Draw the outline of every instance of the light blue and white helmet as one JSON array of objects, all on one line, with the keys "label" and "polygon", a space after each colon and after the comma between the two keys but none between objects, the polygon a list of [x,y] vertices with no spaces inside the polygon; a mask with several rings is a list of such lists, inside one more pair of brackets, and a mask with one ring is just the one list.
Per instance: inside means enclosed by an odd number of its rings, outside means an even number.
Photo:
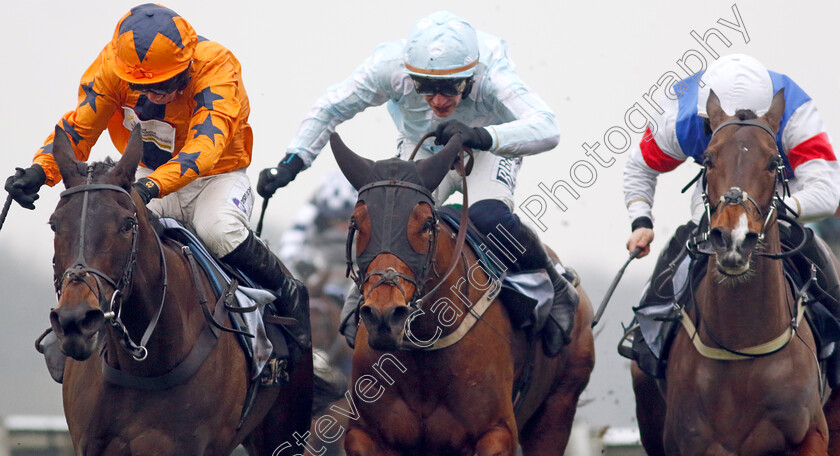
[{"label": "light blue and white helmet", "polygon": [[478,63],[479,55],[478,39],[475,30],[469,23],[447,11],[438,11],[416,22],[406,42],[405,55],[405,67],[407,72],[414,76],[429,78],[467,78],[472,76]]}]

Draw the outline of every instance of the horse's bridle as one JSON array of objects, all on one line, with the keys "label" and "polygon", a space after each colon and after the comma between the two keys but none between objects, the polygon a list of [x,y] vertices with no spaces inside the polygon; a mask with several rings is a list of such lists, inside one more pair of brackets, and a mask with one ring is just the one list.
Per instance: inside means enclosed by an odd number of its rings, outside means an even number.
[{"label": "horse's bridle", "polygon": [[[154,316],[147,327],[139,344],[134,343],[121,319],[122,298],[130,295],[133,275],[136,266],[139,234],[136,205],[127,190],[117,185],[92,183],[92,168],[88,167],[86,183],[66,189],[60,195],[61,199],[77,193],[83,193],[83,198],[78,253],[73,265],[56,278],[54,284],[57,295],[60,300],[65,280],[72,282],[82,282],[95,294],[106,319],[110,321],[120,335],[123,347],[138,361],[144,361],[148,354],[146,345],[160,317],[165,299],[167,283],[165,258],[160,239],[155,235],[160,250],[162,269],[164,276],[161,302]],[[131,249],[119,279],[115,280],[103,272],[88,265],[84,257],[85,237],[85,229],[88,205],[88,196],[91,191],[115,191],[128,196],[134,209],[133,216]],[[106,299],[102,281],[104,281],[114,289],[110,299]],[[96,287],[91,284],[90,276],[95,279]]]},{"label": "horse's bridle", "polygon": [[[774,157],[776,164],[776,181],[782,185],[782,195],[776,190],[766,215],[764,215],[759,204],[744,191],[737,187],[733,187],[723,195],[715,205],[711,206],[707,192],[707,164],[703,163],[703,168],[695,181],[702,176],[702,196],[705,208],[706,231],[699,236],[689,239],[687,247],[691,254],[715,255],[714,251],[700,247],[699,244],[709,240],[711,236],[711,214],[729,205],[742,205],[747,211],[750,203],[764,220],[758,239],[762,241],[768,228],[774,220],[781,219],[789,223],[791,227],[800,230],[802,239],[799,245],[787,251],[776,254],[772,253],[754,252],[754,254],[775,259],[779,259],[794,255],[803,248],[809,238],[808,232],[799,222],[781,212],[777,212],[777,205],[783,207],[793,214],[797,214],[783,202],[783,198],[790,194],[784,162],[779,152],[775,134],[768,126],[755,120],[746,120],[734,119],[721,124],[712,132],[713,137],[721,128],[731,125],[751,126],[760,128],[772,137],[778,154]],[[803,297],[811,283],[816,281],[815,270],[812,265],[811,279],[799,290],[789,327],[780,335],[771,341],[755,346],[737,350],[727,347],[715,339],[707,327],[706,332],[720,348],[708,347],[697,335],[697,329],[682,305],[676,306],[680,313],[679,319],[694,346],[701,355],[707,358],[721,360],[733,360],[752,359],[769,355],[777,352],[784,348],[792,339],[804,314]],[[695,309],[699,312],[699,307],[695,305]]]},{"label": "horse's bridle", "polygon": [[[358,309],[364,301],[364,293],[363,286],[373,276],[381,277],[370,290],[382,285],[395,285],[405,296],[405,292],[397,279],[401,278],[413,284],[415,289],[411,297],[407,299],[407,305],[413,310],[420,308],[426,298],[434,294],[454,270],[458,262],[454,260],[449,268],[441,277],[437,284],[431,290],[425,291],[425,283],[428,279],[427,274],[433,267],[436,253],[438,226],[440,221],[435,208],[433,195],[427,188],[409,182],[394,180],[374,182],[361,187],[358,192],[360,199],[364,191],[379,187],[400,187],[410,189],[422,193],[430,202],[433,220],[428,251],[424,264],[416,277],[410,277],[391,268],[384,270],[377,270],[367,273],[354,266],[352,247],[358,227],[352,219],[348,232],[345,251],[347,266],[346,276],[354,281],[360,293],[361,299]],[[464,245],[469,220],[468,213],[468,196],[466,176],[470,174],[474,161],[471,149],[465,148],[459,155],[459,160],[455,165],[456,170],[462,178],[462,187],[461,191],[463,196],[458,234],[456,236],[456,244],[453,254],[454,259],[460,256]],[[423,141],[429,137],[434,136],[434,131],[423,136],[409,159],[412,160]],[[470,161],[465,164],[465,153],[470,156]]]},{"label": "horse's bridle", "polygon": [[[713,206],[708,196],[708,186],[707,177],[708,165],[704,163],[699,175],[690,184],[696,182],[697,178],[702,178],[702,198],[705,210],[706,230],[698,236],[689,240],[689,248],[691,252],[709,255],[714,255],[713,251],[699,247],[698,244],[708,241],[711,236],[711,215],[729,205],[740,205],[749,212],[749,206],[754,207],[760,218],[764,219],[761,231],[758,235],[758,242],[763,241],[767,230],[774,221],[779,218],[792,223],[793,226],[804,231],[803,227],[792,219],[777,212],[779,206],[783,207],[793,214],[797,213],[783,202],[785,197],[790,195],[789,184],[784,161],[779,151],[775,133],[764,123],[751,119],[746,120],[734,119],[722,123],[712,133],[711,138],[724,127],[733,125],[758,127],[772,137],[777,153],[774,159],[776,166],[776,181],[782,186],[782,195],[776,190],[766,215],[756,200],[739,187],[733,187],[723,195]],[[755,252],[756,255],[765,256],[773,258],[782,258],[793,255],[804,246],[804,240],[800,245],[786,252],[777,254],[761,252]]]},{"label": "horse's bridle", "polygon": [[374,276],[380,276],[379,280],[374,284],[371,290],[383,285],[395,285],[405,296],[405,291],[399,283],[400,278],[414,285],[415,290],[410,300],[409,306],[415,307],[418,296],[423,296],[425,278],[428,272],[432,267],[436,253],[438,216],[434,206],[434,199],[430,191],[422,186],[408,182],[395,180],[373,182],[362,187],[358,191],[360,200],[365,192],[374,188],[383,187],[395,187],[407,189],[421,193],[430,203],[433,220],[433,224],[427,252],[423,265],[414,278],[399,272],[392,268],[367,272],[354,267],[352,256],[353,241],[358,228],[354,220],[351,220],[346,245],[347,276],[354,280],[361,293],[364,285]]}]

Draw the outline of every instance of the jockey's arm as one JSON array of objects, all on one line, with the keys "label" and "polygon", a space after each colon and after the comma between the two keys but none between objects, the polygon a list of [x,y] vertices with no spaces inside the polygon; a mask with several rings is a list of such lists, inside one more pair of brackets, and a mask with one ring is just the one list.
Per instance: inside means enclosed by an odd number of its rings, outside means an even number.
[{"label": "jockey's arm", "polygon": [[[118,78],[106,70],[103,61],[104,49],[97,58],[86,70],[80,81],[77,107],[73,110],[64,114],[58,123],[70,137],[76,160],[86,161],[90,154],[91,149],[107,126],[110,119],[121,103],[121,97]],[[32,163],[40,165],[46,174],[46,184],[52,186],[60,182],[61,176],[52,154],[52,145],[55,131],[51,131],[44,144],[37,152]]]},{"label": "jockey's arm", "polygon": [[837,209],[840,198],[840,167],[814,102],[810,100],[801,106],[792,114],[782,134],[783,147],[787,150],[787,157],[794,171],[794,177],[791,181],[791,196],[785,198],[785,203],[799,214],[799,220],[803,222],[814,221],[833,215]]},{"label": "jockey's arm", "polygon": [[376,48],[372,56],[367,59],[347,78],[339,84],[329,87],[307,112],[298,129],[287,148],[287,153],[297,155],[304,162],[304,169],[309,167],[321,151],[338,125],[370,107],[384,104],[391,98],[390,87],[390,79],[395,70],[400,68],[402,53],[396,53],[396,43],[385,43]]},{"label": "jockey's arm", "polygon": [[[183,128],[187,129],[186,141],[180,151],[168,161],[155,169],[148,177],[157,183],[160,190],[159,198],[175,192],[200,177],[214,171],[222,156],[227,153],[233,155],[243,152],[230,150],[228,148],[240,128],[249,128],[246,122],[248,112],[243,109],[243,103],[239,94],[242,89],[237,74],[238,70],[228,51],[219,47],[214,57],[205,62],[200,72],[194,75],[190,87],[193,93],[181,95],[200,100],[204,94],[210,94],[212,102],[199,105],[195,107],[187,125],[176,125],[178,129]],[[233,171],[240,162],[229,164],[231,168],[223,171]],[[250,155],[250,150],[244,153]]]},{"label": "jockey's arm", "polygon": [[626,246],[631,252],[637,248],[643,248],[638,257],[645,257],[650,251],[650,243],[654,240],[652,207],[658,178],[660,174],[674,169],[685,160],[685,156],[680,152],[673,151],[669,145],[668,136],[660,129],[654,135],[649,128],[645,133],[639,145],[633,148],[623,171],[623,187],[625,198],[625,203],[631,223],[632,232]]},{"label": "jockey's arm", "polygon": [[513,119],[509,122],[485,127],[494,141],[489,150],[495,154],[503,157],[512,158],[536,154],[550,150],[556,147],[560,139],[560,128],[554,113],[536,93],[529,89],[508,64],[505,59],[496,63],[484,77],[483,83],[479,87],[481,99],[492,101],[492,110],[497,113],[504,113]]}]

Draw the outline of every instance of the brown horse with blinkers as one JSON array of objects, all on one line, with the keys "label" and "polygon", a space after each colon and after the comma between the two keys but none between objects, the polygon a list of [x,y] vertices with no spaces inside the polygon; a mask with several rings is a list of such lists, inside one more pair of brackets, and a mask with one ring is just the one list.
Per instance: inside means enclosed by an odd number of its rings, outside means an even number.
[{"label": "brown horse with blinkers", "polygon": [[683,332],[679,330],[671,346],[665,380],[659,385],[633,362],[632,368],[637,414],[644,447],[650,455],[762,455],[773,454],[828,455],[830,433],[832,437],[830,454],[839,454],[840,422],[836,392],[828,390],[818,364],[814,334],[802,317],[803,305],[794,295],[784,276],[778,218],[784,218],[776,212],[776,181],[785,184],[782,172],[784,165],[775,140],[784,110],[784,92],[778,92],[766,114],[758,119],[752,111],[740,111],[730,117],[721,109],[718,97],[712,91],[707,106],[713,134],[704,158],[708,228],[706,235],[710,249],[697,251],[710,256],[705,274],[694,294],[694,309],[682,309]]},{"label": "brown horse with blinkers", "polygon": [[[463,246],[463,231],[459,236],[439,220],[431,193],[449,170],[463,146],[457,134],[445,148],[426,160],[412,162],[395,159],[373,162],[351,152],[334,132],[330,146],[343,173],[360,192],[351,223],[351,239],[355,230],[356,273],[364,301],[359,310],[361,324],[356,338],[349,406],[353,410],[344,446],[349,456],[398,455],[514,455],[520,441],[525,455],[560,455],[567,444],[579,396],[585,387],[594,364],[591,302],[579,286],[580,301],[570,342],[559,356],[550,359],[543,353],[541,338],[531,339],[525,331],[512,327],[508,313],[498,296],[498,278],[482,266],[472,248]],[[516,386],[527,386],[516,401],[511,398]]]},{"label": "brown horse with blinkers", "polygon": [[[309,427],[313,384],[311,351],[303,353],[292,368],[288,384],[261,387],[246,420],[240,424],[249,383],[245,356],[233,334],[216,331],[202,309],[202,298],[215,296],[205,276],[192,270],[179,244],[159,237],[147,208],[131,187],[143,149],[139,127],[134,130],[122,159],[117,163],[76,163],[67,134],[56,126],[54,154],[66,186],[49,224],[55,233],[54,269],[59,303],[49,316],[67,360],[63,383],[64,411],[77,455],[229,455],[241,441],[251,454],[267,455],[282,448],[302,448],[292,433],[304,434]],[[112,381],[114,374],[125,381]],[[222,305],[208,311],[216,314]]]}]

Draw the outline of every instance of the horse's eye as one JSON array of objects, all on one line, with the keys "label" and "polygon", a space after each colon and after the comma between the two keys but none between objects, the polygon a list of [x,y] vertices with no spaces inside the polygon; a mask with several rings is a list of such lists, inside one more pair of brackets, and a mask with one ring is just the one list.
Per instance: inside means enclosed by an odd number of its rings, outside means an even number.
[{"label": "horse's eye", "polygon": [[423,226],[422,231],[423,233],[430,232],[434,229],[435,225],[435,220],[432,218],[428,218],[430,219],[427,219]]},{"label": "horse's eye", "polygon": [[48,224],[51,230],[55,233],[56,231],[56,226],[54,222],[53,221],[49,221]]},{"label": "horse's eye", "polygon": [[774,172],[774,174],[777,170],[782,164],[782,160],[780,156],[777,156],[772,159],[771,159],[769,165],[768,163],[767,171]]},{"label": "horse's eye", "polygon": [[704,154],[703,157],[703,166],[707,168],[707,169],[711,169],[714,168],[714,163],[710,154]]},{"label": "horse's eye", "polygon": [[136,219],[130,218],[125,220],[121,228],[121,232],[127,234],[131,232],[137,223]]}]

